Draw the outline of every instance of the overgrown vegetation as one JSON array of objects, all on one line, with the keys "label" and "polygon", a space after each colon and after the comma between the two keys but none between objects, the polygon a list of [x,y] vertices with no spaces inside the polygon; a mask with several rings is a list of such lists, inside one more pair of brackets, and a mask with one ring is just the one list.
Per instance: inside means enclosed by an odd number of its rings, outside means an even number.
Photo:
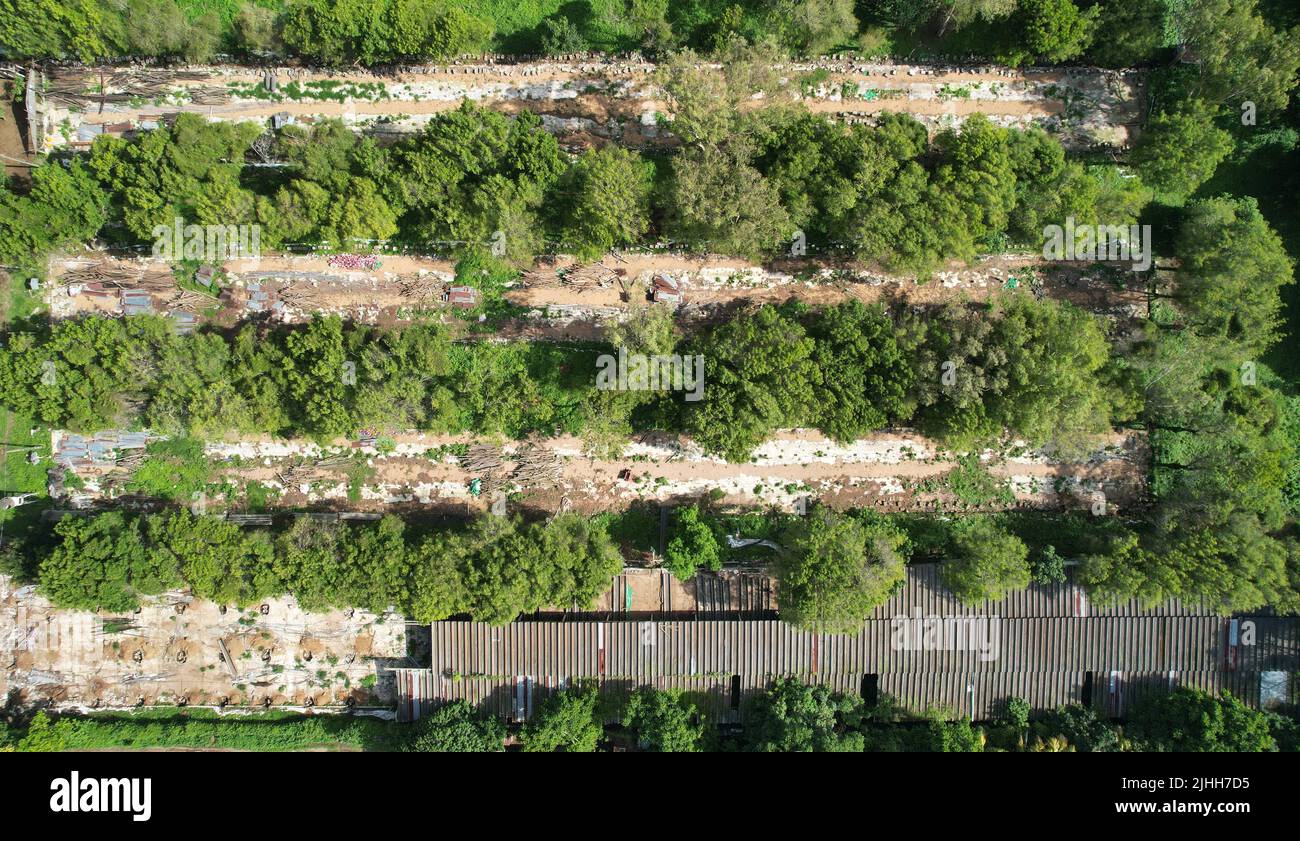
[{"label": "overgrown vegetation", "polygon": [[389,515],[376,524],[337,525],[302,517],[283,530],[245,530],[216,518],[195,516],[185,511],[137,516],[116,512],[64,519],[54,529],[56,540],[45,553],[33,546],[41,591],[57,605],[74,609],[124,611],[138,607],[140,597],[185,584],[197,596],[224,604],[245,605],[267,597],[292,593],[304,610],[356,607],[382,612],[394,608],[417,621],[434,621],[461,613],[501,625],[524,613],[551,606],[588,606],[622,567],[621,557],[602,528],[577,515],[563,515],[543,524],[488,517],[421,537],[406,534],[402,520]]},{"label": "overgrown vegetation", "polygon": [[[690,752],[704,749],[767,752],[1110,752],[1122,751],[1257,752],[1300,750],[1300,723],[1287,715],[1250,709],[1228,694],[1217,696],[1187,687],[1145,697],[1124,725],[1107,721],[1090,708],[1074,705],[1057,709],[1031,721],[1029,705],[1019,698],[1007,698],[1000,718],[978,724],[934,711],[907,712],[889,697],[867,706],[860,698],[835,694],[827,688],[784,677],[748,702],[744,728],[723,730],[699,722],[699,709],[676,691],[640,689],[629,698],[622,731],[614,731],[605,742],[654,752]],[[116,748],[197,748],[263,751],[308,750],[403,750],[427,752],[501,752],[508,733],[502,723],[458,701],[443,705],[413,725],[362,717],[271,712],[248,715],[220,715],[203,709],[52,716],[41,710],[17,727],[0,723],[0,751],[59,751]],[[551,695],[518,734],[524,751],[588,751],[597,749],[605,732],[595,719],[596,693],[565,691]]]}]

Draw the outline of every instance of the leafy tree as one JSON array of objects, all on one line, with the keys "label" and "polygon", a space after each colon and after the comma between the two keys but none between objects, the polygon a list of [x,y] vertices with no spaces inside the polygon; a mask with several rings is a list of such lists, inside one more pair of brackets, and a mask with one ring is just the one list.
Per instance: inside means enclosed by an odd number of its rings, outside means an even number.
[{"label": "leafy tree", "polygon": [[1016,16],[1020,29],[1016,43],[1005,55],[1005,60],[1014,67],[1026,60],[1064,61],[1081,55],[1091,43],[1100,8],[1095,6],[1083,11],[1070,0],[1018,0]]},{"label": "leafy tree", "polygon": [[582,53],[589,49],[589,45],[576,24],[561,14],[544,20],[541,26],[540,44],[543,53],[552,57]]},{"label": "leafy tree", "polygon": [[623,247],[638,243],[649,229],[649,199],[652,180],[652,167],[634,152],[612,145],[585,154],[567,172],[560,187],[572,196],[564,214],[563,241],[575,245],[579,259],[597,259],[615,246]]},{"label": "leafy tree", "polygon": [[3,0],[0,4],[0,53],[14,59],[43,58],[73,58],[87,63],[113,55],[114,33],[111,20],[102,4],[93,0]]},{"label": "leafy tree", "polygon": [[942,161],[934,173],[935,188],[947,199],[956,203],[968,235],[976,241],[999,233],[1007,228],[1010,213],[1015,205],[1016,176],[1012,164],[1008,131],[994,126],[984,115],[976,114],[965,120],[960,131],[946,130],[936,137],[935,145]]},{"label": "leafy tree", "polygon": [[880,307],[871,308],[853,300],[820,312],[808,331],[815,342],[814,358],[822,374],[820,384],[815,390],[815,403],[821,410],[817,426],[836,440],[847,442],[888,425],[890,418],[900,418],[913,373],[896,344],[892,322]]},{"label": "leafy tree", "polygon": [[122,15],[122,37],[130,54],[170,58],[179,57],[194,63],[207,62],[217,51],[220,38],[221,22],[216,13],[209,11],[191,19],[179,5],[171,0],[126,0]]},{"label": "leafy tree", "polygon": [[[849,126],[829,121],[805,111],[777,109],[763,113],[763,125],[754,166],[774,184],[793,224],[803,231],[810,241],[839,239],[844,236],[841,230],[854,206],[878,189],[878,184],[896,169],[898,163],[883,141],[888,129],[872,129],[863,125]],[[925,141],[925,133],[922,127],[921,146]],[[904,147],[905,152],[915,151],[910,147]]]},{"label": "leafy tree", "polygon": [[1174,111],[1166,111],[1152,117],[1134,145],[1131,161],[1147,184],[1176,198],[1187,197],[1212,176],[1219,163],[1233,150],[1232,138],[1228,133],[1214,125],[1210,108],[1196,100]]},{"label": "leafy tree", "polygon": [[157,556],[154,565],[159,568],[178,568],[182,578],[196,595],[223,604],[244,605],[262,597],[278,595],[281,589],[265,575],[271,565],[271,544],[267,541],[245,539],[238,526],[210,517],[195,517],[184,508],[175,513],[149,516],[144,522],[145,536],[150,552]]},{"label": "leafy tree", "polygon": [[1274,31],[1259,12],[1256,0],[1199,0],[1186,6],[1175,19],[1175,24],[1198,70],[1200,96],[1214,103],[1243,100],[1253,101],[1261,109],[1284,110],[1300,64],[1300,48],[1294,33]]},{"label": "leafy tree", "polygon": [[90,519],[71,517],[63,520],[54,529],[60,541],[40,565],[40,590],[56,605],[72,609],[122,611],[131,610],[138,606],[138,595],[155,595],[180,583],[179,570],[174,560],[146,551],[141,540],[137,523],[119,512],[110,512]]},{"label": "leafy tree", "polygon": [[1031,573],[1033,581],[1040,584],[1053,584],[1065,582],[1067,578],[1065,570],[1065,560],[1052,545],[1046,545],[1036,558],[1031,560]]},{"label": "leafy tree", "polygon": [[983,752],[984,746],[982,731],[972,726],[971,722],[964,718],[950,721],[933,718],[927,723],[928,749],[934,752]]},{"label": "leafy tree", "polygon": [[732,145],[742,147],[735,152],[736,160],[747,159],[749,118],[742,112],[741,105],[755,95],[776,93],[779,83],[779,75],[774,67],[780,57],[770,42],[750,44],[738,35],[726,38],[713,58],[722,67],[714,69],[692,50],[686,49],[669,56],[656,70],[656,81],[665,93],[672,118],[670,124],[671,132],[687,144],[719,148]]},{"label": "leafy tree", "polygon": [[1068,705],[1049,712],[1034,726],[1040,737],[1064,736],[1071,748],[1080,752],[1110,752],[1121,748],[1116,729],[1100,718],[1094,710],[1080,705]]},{"label": "leafy tree", "polygon": [[410,564],[413,571],[410,600],[410,615],[416,622],[431,622],[440,621],[468,610],[470,599],[460,565],[462,558],[461,544],[457,535],[444,533],[428,538],[409,550]]},{"label": "leafy tree", "polygon": [[1222,197],[1193,202],[1188,208],[1175,245],[1180,259],[1176,295],[1189,323],[1198,333],[1231,339],[1254,353],[1260,353],[1277,341],[1281,324],[1280,288],[1294,282],[1293,265],[1281,241],[1260,212],[1256,201],[1250,197]]},{"label": "leafy tree", "polygon": [[302,428],[324,441],[350,431],[352,424],[349,410],[351,389],[356,383],[356,360],[347,358],[341,319],[336,315],[323,316],[315,315],[306,327],[288,333],[285,338],[285,349],[292,366],[285,374],[288,394],[302,409]]},{"label": "leafy tree", "polygon": [[1269,752],[1278,750],[1270,731],[1266,714],[1250,709],[1234,696],[1226,692],[1218,696],[1187,687],[1179,687],[1166,695],[1143,698],[1136,703],[1130,717],[1132,737],[1146,750],[1183,752]]},{"label": "leafy tree", "polygon": [[899,23],[910,29],[918,29],[939,14],[939,35],[943,36],[951,29],[961,29],[978,20],[989,22],[998,20],[1010,14],[1016,7],[1015,0],[917,0],[913,3],[897,3],[894,8]]},{"label": "leafy tree", "polygon": [[[179,114],[172,126],[144,133],[130,141],[104,134],[93,145],[88,166],[112,198],[111,206],[120,212],[129,234],[140,240],[153,241],[156,226],[172,227],[175,218],[203,223],[228,225],[252,222],[253,194],[238,185],[244,155],[262,129],[253,123],[209,122],[197,114]],[[224,215],[232,207],[244,207],[248,215],[241,219]],[[215,194],[225,195],[222,202],[212,202]]]},{"label": "leafy tree", "polygon": [[673,536],[666,548],[665,567],[679,580],[690,580],[700,568],[716,572],[722,565],[722,548],[708,523],[701,519],[699,507],[695,504],[676,509],[673,514],[674,520]]},{"label": "leafy tree", "polygon": [[604,732],[597,713],[598,693],[593,689],[563,690],[553,693],[538,707],[533,718],[524,725],[521,735],[523,749],[528,752],[594,752]]},{"label": "leafy tree", "polygon": [[862,752],[864,748],[863,734],[854,730],[862,716],[862,699],[834,694],[824,685],[807,685],[794,678],[783,678],[776,681],[771,689],[753,699],[746,718],[745,737],[747,750],[758,752]]},{"label": "leafy tree", "polygon": [[475,428],[488,433],[519,437],[551,420],[553,409],[543,398],[538,384],[529,371],[526,346],[485,343],[467,349],[453,348],[452,355],[459,378],[455,385],[455,404],[460,413],[455,429]]},{"label": "leafy tree", "polygon": [[52,251],[89,239],[95,235],[107,220],[107,196],[80,160],[71,160],[66,166],[56,162],[48,162],[32,170],[32,187],[25,197],[9,189],[0,190],[0,263],[39,266]]},{"label": "leafy tree", "polygon": [[430,714],[423,716],[415,726],[416,731],[407,750],[418,752],[502,752],[505,734],[503,726],[495,719],[479,715],[463,699],[446,703]]},{"label": "leafy tree", "polygon": [[657,690],[647,687],[641,687],[631,694],[625,707],[622,723],[632,734],[638,745],[644,750],[655,752],[695,752],[699,750],[703,727],[692,722],[699,716],[696,706],[684,698],[679,690]]},{"label": "leafy tree", "polygon": [[247,52],[265,54],[278,54],[284,48],[281,38],[279,17],[274,10],[261,6],[242,3],[232,23],[234,37],[240,48]]},{"label": "leafy tree", "polygon": [[449,241],[466,241],[484,246],[502,244],[505,256],[515,263],[536,253],[538,227],[535,215],[564,166],[555,138],[542,129],[540,118],[528,111],[512,118],[465,102],[460,108],[438,114],[421,133],[395,147],[386,165],[385,194],[391,206],[405,209],[404,224],[419,243],[432,244]]},{"label": "leafy tree", "polygon": [[805,517],[795,521],[783,536],[784,550],[778,556],[777,569],[783,619],[794,624],[823,633],[856,633],[873,610],[884,603],[905,578],[905,559],[901,553],[905,537],[885,520],[866,522],[818,506]]},{"label": "leafy tree", "polygon": [[953,526],[952,555],[940,568],[945,585],[964,603],[972,604],[985,600],[999,600],[1010,590],[1023,589],[1029,585],[1031,578],[1027,557],[1027,549],[1022,541],[1001,529],[989,518],[980,516],[966,519]]},{"label": "leafy tree", "polygon": [[812,359],[814,343],[799,324],[769,305],[720,326],[706,336],[697,350],[705,357],[705,400],[691,404],[686,425],[704,447],[733,461],[742,461],[772,430],[797,424],[812,401],[818,373]]},{"label": "leafy tree", "polygon": [[857,34],[859,26],[852,0],[776,0],[771,6],[768,17],[781,42],[794,53],[807,56],[820,55],[838,46],[849,44]]},{"label": "leafy tree", "polygon": [[985,405],[996,422],[1036,444],[1053,442],[1064,451],[1081,452],[1092,437],[1108,430],[1112,399],[1103,374],[1110,357],[1110,346],[1096,317],[1067,303],[1034,300],[1024,295],[1012,299],[1006,306],[996,324],[992,344],[1006,350],[1005,388],[986,397]]},{"label": "leafy tree", "polygon": [[[590,393],[583,403],[582,433],[584,452],[593,458],[618,458],[632,435],[631,415],[639,407],[656,399],[652,392],[636,390],[621,391],[598,387]],[[624,348],[628,355],[638,354],[649,357],[673,354],[679,338],[672,312],[668,307],[633,304],[623,320],[611,320],[607,325],[607,341],[614,356]]]},{"label": "leafy tree", "polygon": [[995,341],[995,324],[972,308],[951,304],[938,311],[921,315],[909,311],[902,314],[897,333],[898,345],[903,357],[910,360],[913,370],[912,387],[902,416],[913,416],[922,430],[962,449],[968,449],[998,433],[997,423],[985,408],[985,401],[1007,389],[1010,380],[1006,369],[1009,349]]},{"label": "leafy tree", "polygon": [[288,4],[282,18],[284,44],[297,54],[335,65],[354,60],[372,64],[404,59],[444,59],[467,53],[482,52],[492,37],[492,23],[448,3],[413,0],[346,0],[325,4],[307,0],[295,0]]},{"label": "leafy tree", "polygon": [[609,582],[622,566],[622,558],[604,530],[578,514],[559,515],[548,523],[525,526],[504,518],[488,517],[476,521],[466,534],[447,538],[440,548],[456,557],[466,601],[463,607],[477,620],[501,625],[512,621],[520,614],[551,606],[589,606],[596,596],[608,588]]},{"label": "leafy tree", "polygon": [[1007,698],[1004,719],[1008,725],[1019,731],[1023,731],[1028,727],[1031,710],[1028,701],[1021,697]]},{"label": "leafy tree", "polygon": [[141,379],[149,377],[150,355],[161,330],[170,336],[170,329],[163,326],[163,319],[127,319],[95,318],[57,323],[47,334],[17,333],[10,335],[6,351],[0,355],[0,388],[6,407],[73,431],[94,431],[115,426],[123,413],[125,402],[143,393]]},{"label": "leafy tree", "polygon": [[1163,45],[1168,4],[1163,0],[1113,0],[1104,5],[1098,23],[1104,27],[1104,36],[1094,39],[1089,54],[1097,63],[1107,67],[1124,68],[1151,61]]},{"label": "leafy tree", "polygon": [[687,149],[673,159],[672,174],[668,187],[668,234],[695,248],[713,253],[736,254],[756,259],[790,242],[794,229],[774,187],[736,151],[707,146]]}]

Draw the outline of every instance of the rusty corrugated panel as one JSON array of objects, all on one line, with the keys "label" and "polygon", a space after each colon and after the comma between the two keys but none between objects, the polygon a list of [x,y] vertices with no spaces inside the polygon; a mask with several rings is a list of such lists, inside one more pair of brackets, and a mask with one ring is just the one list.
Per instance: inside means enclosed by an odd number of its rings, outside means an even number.
[{"label": "rusty corrugated panel", "polygon": [[[701,707],[712,720],[737,720],[731,705],[731,677],[739,676],[741,695],[749,698],[767,688],[775,677],[790,676],[821,682],[841,692],[857,692],[865,674],[877,674],[879,692],[895,696],[915,711],[941,707],[978,718],[993,717],[1009,697],[1023,697],[1039,710],[1081,701],[1085,673],[1094,673],[1094,706],[1111,715],[1123,715],[1142,694],[1176,685],[1193,685],[1213,691],[1226,687],[1253,705],[1258,702],[1258,670],[1295,670],[1297,619],[1258,618],[1255,644],[1242,659],[1237,673],[1223,671],[1226,621],[1218,616],[1172,611],[1127,615],[1116,611],[1075,616],[1065,585],[1052,604],[1062,609],[1054,615],[996,617],[996,647],[984,649],[979,635],[950,650],[898,648],[894,621],[883,618],[868,620],[856,635],[816,635],[775,620],[678,620],[639,622],[520,621],[500,628],[471,622],[436,622],[432,630],[431,695],[435,701],[462,698],[502,716],[511,716],[520,680],[544,689],[572,680],[597,680],[618,705],[635,686],[676,687],[698,695]],[[917,596],[926,605],[941,611],[946,603],[924,587]],[[951,620],[950,628],[964,628],[980,619],[968,611]],[[1026,601],[1012,610],[1039,609]]]}]

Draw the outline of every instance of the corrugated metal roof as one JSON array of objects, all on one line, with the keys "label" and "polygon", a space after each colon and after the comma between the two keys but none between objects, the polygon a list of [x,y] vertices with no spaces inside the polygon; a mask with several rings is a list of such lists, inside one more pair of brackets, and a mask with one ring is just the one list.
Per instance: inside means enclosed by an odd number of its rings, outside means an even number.
[{"label": "corrugated metal roof", "polygon": [[[969,628],[975,632],[947,647],[909,646],[893,618],[870,618],[856,635],[829,635],[803,631],[776,620],[522,621],[499,627],[473,622],[438,622],[432,626],[431,666],[414,699],[402,695],[402,704],[431,703],[462,698],[508,718],[518,717],[521,694],[575,680],[596,681],[617,699],[637,686],[677,687],[690,692],[705,714],[716,720],[737,720],[745,699],[765,690],[776,677],[791,676],[828,685],[841,692],[858,693],[866,675],[876,675],[878,692],[893,696],[912,710],[943,709],[981,719],[997,715],[1008,697],[1023,697],[1039,710],[1084,701],[1087,675],[1092,672],[1091,703],[1100,711],[1119,716],[1143,693],[1184,684],[1214,691],[1229,689],[1252,705],[1259,704],[1259,666],[1275,671],[1300,668],[1295,642],[1298,619],[1257,619],[1262,636],[1255,646],[1230,645],[1227,619],[1209,615],[1170,615],[1135,612],[1131,615],[1010,617],[964,614],[968,621],[951,620],[950,629]],[[899,611],[903,617],[923,617],[928,611]],[[732,677],[738,678],[740,698],[732,698]]]}]

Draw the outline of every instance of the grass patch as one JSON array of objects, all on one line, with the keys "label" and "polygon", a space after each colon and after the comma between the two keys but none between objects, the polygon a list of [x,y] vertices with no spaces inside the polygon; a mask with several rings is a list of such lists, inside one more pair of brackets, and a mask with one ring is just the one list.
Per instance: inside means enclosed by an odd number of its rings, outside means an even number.
[{"label": "grass patch", "polygon": [[53,719],[39,712],[17,742],[18,750],[48,752],[121,748],[201,748],[271,752],[315,749],[392,751],[405,746],[410,729],[396,722],[344,715],[307,715],[274,711],[244,715],[222,715],[203,709],[164,708],[134,712],[99,713],[86,716],[61,715]]},{"label": "grass patch", "polygon": [[131,491],[176,501],[191,500],[194,494],[204,491],[209,484],[213,471],[212,466],[205,454],[203,442],[196,439],[179,438],[153,442],[148,445],[144,462],[132,477],[127,486]]}]

